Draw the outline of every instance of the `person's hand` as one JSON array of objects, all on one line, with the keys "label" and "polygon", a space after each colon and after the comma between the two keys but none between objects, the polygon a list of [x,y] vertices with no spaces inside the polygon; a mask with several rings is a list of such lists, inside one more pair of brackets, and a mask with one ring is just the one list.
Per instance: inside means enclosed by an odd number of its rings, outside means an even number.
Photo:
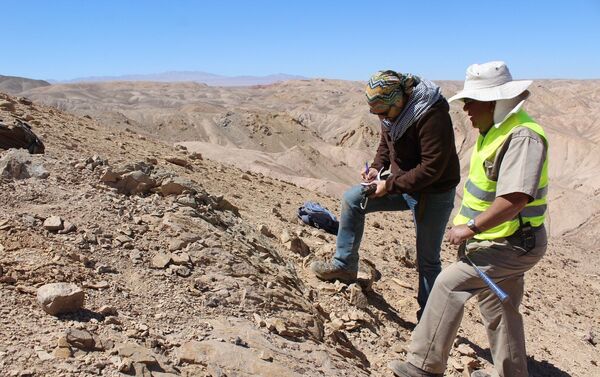
[{"label": "person's hand", "polygon": [[454,245],[459,245],[463,242],[473,237],[476,234],[465,224],[461,224],[463,225],[458,225],[453,227],[447,232],[446,237],[446,241],[447,241]]},{"label": "person's hand", "polygon": [[382,180],[372,183],[375,184],[377,185],[376,191],[369,197],[377,198],[375,197],[381,197],[387,194],[386,182],[385,180]]},{"label": "person's hand", "polygon": [[371,182],[376,179],[379,171],[371,167],[369,170],[368,174],[363,170],[361,174],[361,176],[364,182]]}]

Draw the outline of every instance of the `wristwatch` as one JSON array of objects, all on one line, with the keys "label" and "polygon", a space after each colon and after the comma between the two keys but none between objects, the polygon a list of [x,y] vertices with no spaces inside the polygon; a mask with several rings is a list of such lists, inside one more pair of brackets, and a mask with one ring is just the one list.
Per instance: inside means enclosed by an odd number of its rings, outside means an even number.
[{"label": "wristwatch", "polygon": [[470,219],[466,224],[468,228],[474,232],[476,234],[478,234],[482,232],[476,225],[475,223],[475,219]]}]

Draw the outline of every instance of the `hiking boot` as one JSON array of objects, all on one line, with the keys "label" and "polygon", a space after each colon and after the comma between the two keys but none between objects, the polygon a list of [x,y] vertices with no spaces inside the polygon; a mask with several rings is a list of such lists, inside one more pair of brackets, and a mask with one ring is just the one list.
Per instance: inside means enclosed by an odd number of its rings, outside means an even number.
[{"label": "hiking boot", "polygon": [[401,362],[397,360],[393,360],[388,363],[388,368],[393,372],[395,376],[402,377],[443,377],[443,374],[436,374],[425,371],[416,367],[408,362]]},{"label": "hiking boot", "polygon": [[333,263],[324,261],[316,261],[311,264],[311,269],[318,278],[322,280],[329,281],[338,280],[344,283],[350,284],[356,282],[357,276],[357,271],[352,271],[343,269],[334,265]]}]

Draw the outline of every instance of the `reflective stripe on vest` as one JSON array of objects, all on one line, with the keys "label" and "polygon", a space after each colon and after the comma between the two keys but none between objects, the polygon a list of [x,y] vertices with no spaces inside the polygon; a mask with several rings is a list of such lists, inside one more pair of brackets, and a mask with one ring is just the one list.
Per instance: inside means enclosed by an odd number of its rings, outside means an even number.
[{"label": "reflective stripe on vest", "polygon": [[[547,143],[545,134],[542,128],[529,117],[525,112],[521,110],[507,119],[498,127],[493,127],[484,136],[480,135],[473,150],[469,172],[469,177],[464,186],[464,194],[460,212],[454,217],[454,225],[464,224],[470,219],[474,218],[486,210],[496,198],[496,182],[489,179],[486,174],[484,161],[494,161],[497,152],[516,127],[526,127],[540,135]],[[546,197],[548,190],[547,157],[548,153],[544,162],[537,191],[533,201],[527,204],[520,213],[524,222],[530,222],[532,226],[539,226],[543,224],[547,207]],[[480,239],[495,239],[509,236],[519,229],[519,219],[515,218],[479,234],[474,237]]]},{"label": "reflective stripe on vest", "polygon": [[[496,195],[496,191],[485,191],[476,186],[469,178],[465,184],[465,190],[478,199],[491,202],[495,199]],[[547,194],[548,187],[547,185],[538,189],[535,198],[536,200],[544,198]]]}]

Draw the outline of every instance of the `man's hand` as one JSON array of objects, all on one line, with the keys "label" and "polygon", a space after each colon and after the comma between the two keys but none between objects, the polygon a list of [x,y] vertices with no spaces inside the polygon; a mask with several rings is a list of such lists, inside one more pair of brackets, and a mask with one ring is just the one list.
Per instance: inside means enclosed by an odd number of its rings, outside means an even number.
[{"label": "man's hand", "polygon": [[467,225],[464,224],[452,227],[446,234],[446,241],[450,242],[450,243],[455,245],[459,245],[463,242],[473,237],[475,234]]},{"label": "man's hand", "polygon": [[371,167],[369,170],[368,175],[364,170],[361,172],[361,176],[364,182],[371,182],[376,179],[379,171]]},{"label": "man's hand", "polygon": [[376,191],[369,197],[373,197],[373,198],[377,197],[381,197],[387,194],[386,181],[384,180],[380,180],[373,183],[377,185]]}]

